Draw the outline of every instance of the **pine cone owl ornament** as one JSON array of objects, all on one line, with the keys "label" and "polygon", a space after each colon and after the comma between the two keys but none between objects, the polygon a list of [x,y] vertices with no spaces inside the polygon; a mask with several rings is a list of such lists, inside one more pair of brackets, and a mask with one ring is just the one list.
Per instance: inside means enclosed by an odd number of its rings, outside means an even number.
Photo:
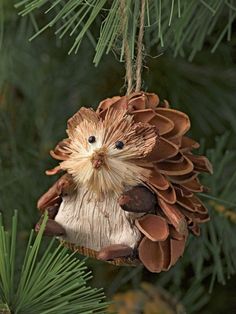
[{"label": "pine cone owl ornament", "polygon": [[[134,264],[141,263],[151,272],[165,271],[175,264],[184,251],[189,231],[196,235],[200,234],[199,224],[206,222],[209,218],[207,209],[195,194],[204,190],[197,177],[200,172],[212,172],[211,164],[205,156],[193,155],[192,150],[199,147],[199,144],[185,135],[191,126],[187,115],[179,111],[170,109],[167,101],[161,102],[156,94],[140,92],[121,97],[117,96],[102,101],[96,110],[82,108],[68,121],[67,132],[68,138],[60,141],[50,155],[61,162],[55,168],[46,172],[49,176],[65,171],[63,176],[38,200],[38,207],[42,213],[47,209],[49,217],[44,234],[59,236],[65,245],[84,254],[117,264]],[[39,228],[40,222],[35,228]]]}]

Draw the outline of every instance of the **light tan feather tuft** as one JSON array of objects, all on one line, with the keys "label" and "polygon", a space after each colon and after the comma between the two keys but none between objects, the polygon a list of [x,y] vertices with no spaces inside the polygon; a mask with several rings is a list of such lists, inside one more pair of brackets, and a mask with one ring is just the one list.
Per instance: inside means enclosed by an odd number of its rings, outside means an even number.
[{"label": "light tan feather tuft", "polygon": [[[68,122],[68,134],[70,140],[67,147],[69,157],[60,164],[61,168],[73,176],[78,186],[86,186],[91,193],[91,197],[95,197],[99,199],[114,194],[118,196],[124,191],[125,187],[139,184],[148,179],[149,171],[138,164],[138,161],[146,156],[151,152],[157,141],[158,137],[155,126],[139,122],[135,123],[132,116],[127,114],[127,110],[108,110],[104,120],[103,120],[92,110],[83,108]],[[93,167],[93,162],[97,155],[102,159],[102,166],[98,169]],[[121,149],[117,149],[115,145],[117,141],[122,141],[125,146]],[[88,139],[93,135],[97,140],[93,143],[89,143]]]}]

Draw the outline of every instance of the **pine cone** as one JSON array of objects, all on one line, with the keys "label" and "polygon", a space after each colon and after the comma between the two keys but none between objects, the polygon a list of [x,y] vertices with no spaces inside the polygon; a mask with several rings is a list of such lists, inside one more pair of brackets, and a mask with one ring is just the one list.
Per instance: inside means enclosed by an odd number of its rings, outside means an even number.
[{"label": "pine cone", "polygon": [[[123,181],[130,182],[130,186],[141,183],[156,197],[155,209],[149,212],[137,215],[133,221],[135,226],[143,236],[137,243],[138,257],[149,271],[156,272],[165,271],[175,264],[184,251],[189,231],[198,236],[200,232],[199,224],[208,221],[209,217],[207,209],[195,194],[204,190],[197,177],[200,172],[212,173],[211,164],[205,156],[193,155],[192,150],[198,148],[199,144],[185,135],[191,126],[187,115],[179,111],[169,108],[168,101],[160,102],[157,94],[140,92],[121,97],[117,96],[106,99],[100,103],[96,112],[82,108],[68,121],[68,138],[59,143],[51,153],[52,157],[63,162],[46,174],[53,174],[64,170],[72,176],[72,181],[78,185],[82,179],[78,175],[78,169],[74,169],[75,156],[79,145],[76,140],[80,134],[78,126],[84,121],[84,127],[88,127],[89,141],[93,142],[94,138],[93,129],[97,125],[107,128],[104,138],[109,142],[109,138],[116,139],[117,149],[122,149],[125,141],[127,145],[127,151],[118,158],[129,159],[129,165],[140,174],[134,182],[125,176]],[[107,150],[103,148],[92,162],[95,168],[106,166]],[[108,188],[113,184],[111,176],[108,183],[103,179],[104,187],[99,190],[101,195],[106,195],[103,189]],[[91,179],[90,183],[94,190],[98,189],[98,184]],[[45,209],[44,203],[42,200],[41,209]],[[122,191],[115,186],[117,193]],[[129,151],[130,146],[133,150]]]}]

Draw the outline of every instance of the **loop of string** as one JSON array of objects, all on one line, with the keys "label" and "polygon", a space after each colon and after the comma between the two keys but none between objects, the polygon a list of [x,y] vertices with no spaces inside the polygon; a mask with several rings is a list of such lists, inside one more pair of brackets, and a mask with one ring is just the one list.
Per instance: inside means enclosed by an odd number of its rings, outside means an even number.
[{"label": "loop of string", "polygon": [[126,7],[126,0],[121,0],[120,5],[121,10],[122,26],[122,32],[124,49],[125,63],[125,68],[126,72],[125,81],[127,84],[127,90],[126,94],[128,95],[132,92],[133,88],[133,63],[131,54],[131,50],[129,45],[128,36],[128,13]]},{"label": "loop of string", "polygon": [[[126,0],[121,0],[121,4],[122,28],[124,49],[126,73],[125,80],[127,84],[127,90],[126,94],[129,95],[132,91],[139,92],[141,88],[142,80],[141,75],[142,71],[143,53],[143,44],[144,28],[145,6],[145,0],[140,0],[141,5],[139,21],[139,31],[138,35],[137,48],[136,50],[137,52],[136,62],[135,65],[132,59],[131,50],[128,38],[128,13],[126,7]],[[136,84],[134,89],[134,83]],[[135,76],[134,73],[134,68],[135,70]]]},{"label": "loop of string", "polygon": [[143,53],[142,55],[143,49],[143,45],[144,27],[145,7],[145,0],[141,0],[141,5],[140,20],[140,24],[138,37],[137,48],[136,70],[136,83],[135,92],[139,92],[141,88],[142,81],[141,76],[142,71],[142,67]]}]

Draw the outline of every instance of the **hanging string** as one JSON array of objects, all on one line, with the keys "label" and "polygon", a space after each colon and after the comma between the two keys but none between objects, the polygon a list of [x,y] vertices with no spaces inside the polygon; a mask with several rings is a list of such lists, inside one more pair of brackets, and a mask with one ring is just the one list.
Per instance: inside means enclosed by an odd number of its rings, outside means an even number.
[{"label": "hanging string", "polygon": [[126,0],[121,0],[121,6],[122,26],[122,31],[124,38],[123,40],[124,44],[125,65],[126,69],[126,73],[125,80],[127,83],[127,90],[126,94],[128,95],[132,92],[133,88],[133,79],[134,81],[133,74],[133,63],[131,54],[130,47],[128,39],[128,13],[126,9]]},{"label": "hanging string", "polygon": [[139,92],[141,88],[142,80],[141,76],[142,70],[143,52],[143,45],[144,27],[145,9],[145,0],[141,0],[141,5],[140,20],[140,24],[138,37],[137,48],[136,69],[136,83],[135,92]]},{"label": "hanging string", "polygon": [[125,49],[125,54],[126,72],[127,90],[127,95],[128,95],[132,92],[133,88],[133,64],[132,60],[131,55],[129,44],[127,39],[126,37],[124,49]]},{"label": "hanging string", "polygon": [[135,90],[137,92],[141,91],[142,77],[141,79],[143,60],[143,44],[144,30],[145,8],[145,0],[140,0],[141,5],[139,23],[139,29],[137,45],[137,50],[136,48],[137,54],[135,68],[135,78],[134,75],[134,66],[132,58],[130,46],[128,38],[128,13],[126,7],[126,0],[121,0],[120,4],[122,20],[122,29],[124,49],[125,61],[126,73],[125,80],[127,84],[127,90],[126,94],[129,95],[134,89],[134,81],[136,81]]}]

